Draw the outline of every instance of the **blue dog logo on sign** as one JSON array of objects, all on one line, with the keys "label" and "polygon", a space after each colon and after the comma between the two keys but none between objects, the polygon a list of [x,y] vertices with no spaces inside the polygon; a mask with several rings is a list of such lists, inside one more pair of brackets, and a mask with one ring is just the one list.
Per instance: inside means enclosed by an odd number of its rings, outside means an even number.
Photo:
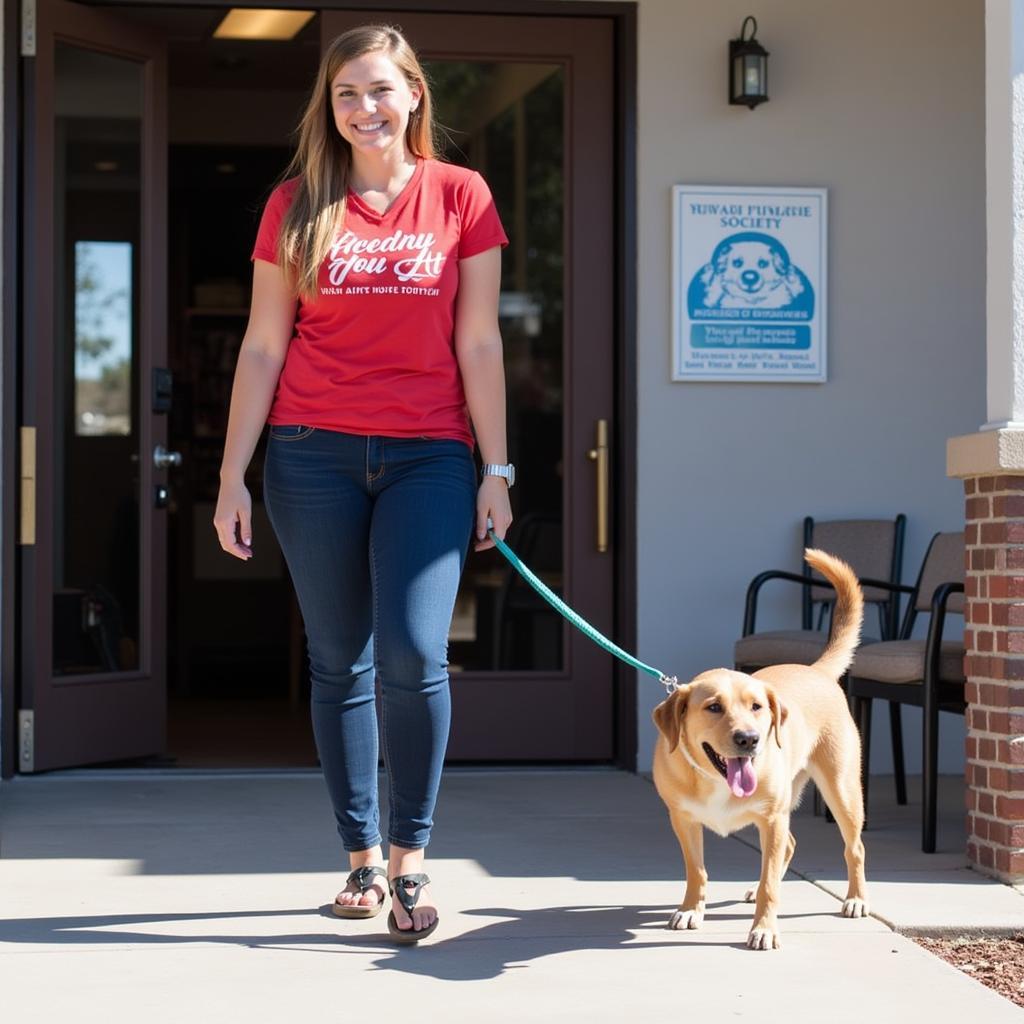
[{"label": "blue dog logo on sign", "polygon": [[806,275],[791,262],[787,249],[775,238],[758,232],[741,232],[723,239],[716,247],[710,260],[694,276],[688,288],[688,306],[691,319],[700,318],[702,310],[790,310],[789,319],[812,319],[814,307],[814,291]]}]

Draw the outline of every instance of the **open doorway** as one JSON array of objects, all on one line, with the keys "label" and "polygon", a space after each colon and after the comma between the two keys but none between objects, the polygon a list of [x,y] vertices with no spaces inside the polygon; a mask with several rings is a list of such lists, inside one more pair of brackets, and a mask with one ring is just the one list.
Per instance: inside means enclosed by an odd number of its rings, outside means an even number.
[{"label": "open doorway", "polygon": [[213,39],[224,10],[142,9],[121,12],[164,34],[168,44],[168,359],[174,382],[168,446],[181,453],[181,465],[171,470],[168,524],[168,763],[178,767],[304,767],[318,764],[307,709],[308,683],[301,622],[287,571],[264,511],[261,482],[265,437],[260,440],[247,477],[254,508],[254,558],[244,565],[220,550],[212,525],[233,373],[248,316],[251,281],[250,253],[263,203],[292,155],[292,136],[320,58],[319,18],[313,17],[293,39],[273,42]]},{"label": "open doorway", "polygon": [[[250,251],[263,202],[291,154],[292,135],[318,63],[324,30],[317,15],[290,43],[234,43],[211,39],[212,22],[201,13],[168,11],[169,47],[169,349],[176,390],[169,434],[184,459],[174,478],[169,530],[169,658],[168,755],[176,766],[295,767],[317,764],[307,707],[309,686],[303,631],[295,597],[263,507],[261,477],[265,438],[256,450],[247,479],[253,499],[255,558],[243,565],[221,552],[211,526],[233,369],[246,324],[251,276]],[[563,587],[564,396],[563,235],[565,68],[559,61],[427,60],[445,160],[479,169],[490,184],[513,243],[504,263],[500,313],[510,397],[510,453],[528,459],[531,469],[516,491],[521,514],[512,540],[553,585]],[[565,671],[564,624],[493,551],[473,559],[465,575],[448,641],[453,674],[485,673],[482,689],[494,694],[497,673]],[[460,754],[457,734],[450,755]]]},{"label": "open doorway", "polygon": [[[162,762],[184,767],[302,767],[316,764],[307,708],[308,683],[301,623],[284,565],[263,511],[260,481],[263,447],[257,448],[248,479],[253,496],[256,558],[243,566],[219,550],[211,523],[233,371],[248,314],[252,243],[264,201],[288,160],[295,126],[326,40],[350,27],[355,12],[323,10],[288,42],[231,42],[212,38],[223,9],[119,8],[114,15],[85,8],[101,50],[129,23],[141,52],[159,54],[160,68],[146,79],[163,82],[163,52],[167,54],[167,93],[147,93],[142,126],[168,120],[168,146],[150,136],[142,179],[153,209],[168,210],[167,244],[152,230],[138,245],[140,266],[161,268],[147,294],[168,296],[167,315],[156,317],[139,350],[172,371],[173,395],[168,410],[148,367],[139,372],[136,401],[159,446],[143,438],[125,458],[143,509],[152,503],[167,540],[166,574],[162,544],[139,543],[143,564],[161,567],[149,604],[155,691],[167,668],[168,743]],[[533,567],[591,621],[611,629],[613,560],[591,521],[604,502],[588,453],[595,428],[613,412],[614,334],[613,52],[611,23],[602,19],[546,19],[540,36],[535,18],[378,13],[400,22],[424,55],[443,132],[442,158],[479,170],[490,185],[512,243],[504,258],[499,314],[506,353],[510,459],[527,468],[516,485],[517,531],[511,540]],[[612,670],[607,658],[574,634],[520,582],[495,551],[470,559],[448,640],[456,714],[448,759],[460,761],[606,761],[614,755]],[[85,755],[61,748],[46,764],[98,762],[109,745],[102,736]],[[99,154],[87,198],[99,213],[113,200],[93,180],[110,160]],[[56,123],[85,117],[75,106],[57,107]],[[135,679],[119,678],[110,701],[123,701]],[[98,714],[86,724],[111,721],[110,732],[125,733],[124,720]],[[81,5],[49,0],[65,21]],[[168,470],[163,443],[182,460]],[[94,75],[87,99],[95,106],[100,97]],[[68,349],[77,336],[69,329],[59,340]],[[548,713],[538,722],[535,709],[543,699]],[[38,118],[44,140],[50,113]],[[149,709],[156,733],[163,717]],[[40,258],[39,281],[50,271]]]},{"label": "open doorway", "polygon": [[264,199],[291,155],[286,147],[272,144],[273,134],[262,145],[255,131],[250,141],[218,143],[196,139],[184,117],[177,140],[172,133],[169,155],[169,362],[175,384],[169,434],[183,461],[172,473],[168,528],[168,755],[177,767],[313,767],[317,762],[306,702],[308,687],[301,622],[287,571],[264,510],[261,482],[265,435],[260,439],[246,479],[253,499],[254,558],[244,564],[222,552],[212,526],[233,374],[248,318],[251,276],[250,250]]}]

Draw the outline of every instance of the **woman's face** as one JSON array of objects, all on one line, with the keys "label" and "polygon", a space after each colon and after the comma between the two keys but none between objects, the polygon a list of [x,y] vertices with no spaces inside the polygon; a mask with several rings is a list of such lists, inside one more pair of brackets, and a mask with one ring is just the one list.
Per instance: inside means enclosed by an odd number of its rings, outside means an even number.
[{"label": "woman's face", "polygon": [[383,52],[374,52],[355,58],[342,66],[331,81],[331,102],[336,127],[343,138],[352,146],[353,154],[380,154],[399,144],[404,152],[404,140],[410,112],[419,102],[422,90],[410,87],[401,69]]}]

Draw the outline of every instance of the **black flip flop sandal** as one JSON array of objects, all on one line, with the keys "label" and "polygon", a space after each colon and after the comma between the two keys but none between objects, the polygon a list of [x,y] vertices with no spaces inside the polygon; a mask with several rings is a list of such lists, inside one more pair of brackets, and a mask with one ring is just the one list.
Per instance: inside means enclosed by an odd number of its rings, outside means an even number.
[{"label": "black flip flop sandal", "polygon": [[[410,917],[418,901],[423,888],[431,881],[426,874],[414,873],[397,876],[390,880],[389,888],[393,899],[397,898]],[[433,933],[439,922],[438,917],[426,928],[419,930],[412,928],[407,930],[399,929],[393,909],[389,914],[387,923],[390,936],[396,942],[402,944],[413,944]]]},{"label": "black flip flop sandal", "polygon": [[[333,911],[336,916],[343,918],[354,918],[363,919],[375,917],[381,911],[384,900],[383,894],[376,904],[372,905],[348,904],[339,903],[336,898],[333,907]],[[378,875],[387,881],[387,871],[379,866],[364,866],[352,871],[346,879],[346,886],[354,881],[359,887],[360,896],[366,893],[374,884],[373,879]]]}]

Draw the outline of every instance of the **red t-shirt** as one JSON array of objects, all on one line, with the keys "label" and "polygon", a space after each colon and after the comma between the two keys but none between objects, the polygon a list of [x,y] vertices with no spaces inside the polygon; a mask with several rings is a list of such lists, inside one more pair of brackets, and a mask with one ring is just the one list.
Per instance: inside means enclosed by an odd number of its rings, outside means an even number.
[{"label": "red t-shirt", "polygon": [[[314,301],[299,300],[295,325],[268,419],[271,424],[301,424],[363,435],[451,438],[473,444],[454,347],[454,303],[459,279],[458,260],[508,243],[488,187],[477,172],[434,160],[419,159],[414,173],[390,208],[381,215],[350,191],[347,198],[345,222],[319,272],[318,294]],[[278,186],[267,200],[252,256],[274,263],[281,221],[293,197],[299,178],[290,179]]]}]

